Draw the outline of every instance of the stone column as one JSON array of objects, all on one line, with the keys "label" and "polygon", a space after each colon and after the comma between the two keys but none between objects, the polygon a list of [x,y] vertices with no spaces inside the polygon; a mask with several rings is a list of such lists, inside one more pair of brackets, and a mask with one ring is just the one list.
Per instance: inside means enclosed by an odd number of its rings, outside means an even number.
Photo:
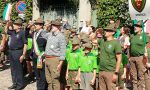
[{"label": "stone column", "polygon": [[78,20],[79,24],[79,28],[81,25],[81,23],[79,22],[84,21],[83,22],[87,21],[91,21],[91,5],[89,0],[79,0],[79,21]]},{"label": "stone column", "polygon": [[39,6],[40,0],[33,0],[33,13],[32,20],[35,20],[40,17],[40,4]]}]

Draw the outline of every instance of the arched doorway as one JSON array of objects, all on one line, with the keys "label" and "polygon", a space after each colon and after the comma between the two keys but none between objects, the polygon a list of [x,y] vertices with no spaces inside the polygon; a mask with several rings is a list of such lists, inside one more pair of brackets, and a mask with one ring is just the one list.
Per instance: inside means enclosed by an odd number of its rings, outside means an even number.
[{"label": "arched doorway", "polygon": [[70,24],[73,25],[77,25],[78,15],[77,16],[78,12],[78,4],[73,2],[74,1],[68,0],[40,0],[40,6],[39,4],[40,10],[40,14],[42,18],[43,16],[44,20],[53,20],[57,18],[59,18],[57,17],[64,19],[62,18],[66,18],[68,19]]}]

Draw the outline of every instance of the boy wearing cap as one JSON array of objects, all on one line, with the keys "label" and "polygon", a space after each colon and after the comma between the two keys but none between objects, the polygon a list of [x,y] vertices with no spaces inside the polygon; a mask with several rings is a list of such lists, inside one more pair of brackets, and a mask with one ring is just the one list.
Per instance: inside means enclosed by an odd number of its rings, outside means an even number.
[{"label": "boy wearing cap", "polygon": [[[96,88],[93,90],[98,90],[99,86],[99,59],[97,58],[97,63],[96,76],[96,80],[94,88]],[[98,56],[98,48],[94,48],[93,46],[91,53],[93,53],[95,57],[99,57]]]},{"label": "boy wearing cap", "polygon": [[9,25],[10,27],[10,22],[8,21],[6,26],[5,31],[9,36],[10,34],[10,39],[8,43],[9,49],[9,56],[11,68],[11,72],[13,85],[8,88],[9,89],[22,90],[24,86],[23,72],[23,68],[22,64],[26,54],[27,46],[27,40],[25,36],[25,31],[22,30],[22,23],[23,23],[22,19],[17,19],[13,24],[13,29],[15,30],[8,30]]},{"label": "boy wearing cap", "polygon": [[78,66],[81,53],[80,55],[80,48],[79,50],[80,46],[80,41],[78,37],[74,37],[73,40],[72,44],[72,48],[71,52],[67,53],[68,54],[66,58],[68,62],[68,64],[66,76],[67,82],[67,86],[70,86],[70,90],[77,89],[78,89],[78,83],[77,85],[75,80],[78,72]]},{"label": "boy wearing cap", "polygon": [[81,48],[80,48],[83,53],[83,50],[85,46],[86,43],[90,43],[89,35],[88,35],[84,33],[80,33],[80,37],[79,35],[81,42]]},{"label": "boy wearing cap", "polygon": [[131,44],[130,47],[130,59],[129,57],[130,69],[131,77],[133,78],[132,81],[133,86],[133,90],[142,90],[144,87],[144,74],[146,71],[146,69],[143,63],[144,58],[142,57],[148,53],[146,52],[144,43],[145,43],[149,42],[149,38],[145,38],[148,40],[144,40],[143,35],[145,33],[142,33],[142,21],[138,21],[136,25],[135,26],[135,32],[136,34],[131,36],[130,39]]},{"label": "boy wearing cap", "polygon": [[120,66],[122,58],[122,51],[120,43],[116,40],[115,41],[113,35],[115,34],[116,30],[116,24],[111,24],[107,26],[104,30],[105,30],[105,34],[106,40],[102,39],[99,40],[99,46],[100,50],[99,51],[100,55],[99,56],[100,64],[99,68],[100,66],[99,78],[99,82],[100,90],[116,90],[116,83],[117,81],[120,68]]},{"label": "boy wearing cap", "polygon": [[84,55],[82,55],[80,59],[79,64],[78,75],[81,77],[77,77],[78,82],[79,80],[80,85],[80,89],[87,90],[93,90],[93,85],[95,84],[96,76],[97,61],[97,60],[93,53],[91,53],[92,48],[92,44],[90,43],[86,43],[85,46],[84,51]]},{"label": "boy wearing cap", "polygon": [[74,36],[75,38],[76,34],[76,30],[75,29],[71,29],[70,32],[72,32],[68,35],[70,35],[67,47],[71,49],[69,50],[72,50],[72,40]]}]

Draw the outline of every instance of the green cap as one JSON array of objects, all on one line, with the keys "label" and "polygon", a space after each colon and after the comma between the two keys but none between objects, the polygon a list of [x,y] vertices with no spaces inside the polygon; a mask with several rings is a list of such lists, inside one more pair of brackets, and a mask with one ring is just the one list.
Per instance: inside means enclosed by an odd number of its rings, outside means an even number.
[{"label": "green cap", "polygon": [[56,20],[51,21],[51,25],[60,26],[62,25],[60,20],[56,19]]},{"label": "green cap", "polygon": [[72,44],[80,44],[80,40],[76,35],[74,38],[73,36],[73,40]]},{"label": "green cap", "polygon": [[66,30],[63,32],[64,36],[70,37],[69,36],[70,32]]},{"label": "green cap", "polygon": [[108,30],[116,32],[117,30],[116,24],[115,23],[111,23],[111,24],[104,28],[104,30]]},{"label": "green cap", "polygon": [[19,19],[15,20],[14,23],[15,24],[22,25],[23,21],[20,17]]},{"label": "green cap", "polygon": [[86,43],[85,46],[85,48],[92,48],[92,44],[90,43]]},{"label": "green cap", "polygon": [[138,27],[142,27],[142,20],[139,20],[134,26]]},{"label": "green cap", "polygon": [[81,42],[90,43],[90,39],[89,38],[85,38],[81,40],[83,41]]},{"label": "green cap", "polygon": [[73,33],[76,33],[76,29],[71,29],[72,34]]},{"label": "green cap", "polygon": [[90,35],[88,35],[84,33],[80,33],[80,39],[82,40],[90,37],[88,36]]},{"label": "green cap", "polygon": [[44,22],[42,18],[38,18],[35,22],[34,24],[44,24]]}]

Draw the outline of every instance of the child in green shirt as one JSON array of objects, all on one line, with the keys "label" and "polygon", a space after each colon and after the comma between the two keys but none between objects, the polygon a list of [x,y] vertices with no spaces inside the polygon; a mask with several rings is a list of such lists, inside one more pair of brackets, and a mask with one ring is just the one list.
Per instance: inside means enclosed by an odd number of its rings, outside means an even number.
[{"label": "child in green shirt", "polygon": [[77,85],[75,80],[78,72],[78,65],[81,53],[79,47],[80,49],[80,39],[79,41],[78,37],[74,37],[73,39],[72,46],[72,50],[70,51],[68,51],[66,59],[67,59],[68,63],[66,77],[67,81],[67,85],[69,88],[69,90],[76,89],[78,89],[78,83]]},{"label": "child in green shirt", "polygon": [[90,43],[86,43],[85,46],[84,50],[84,54],[81,58],[79,62],[79,67],[78,72],[80,76],[81,77],[79,77],[76,79],[80,81],[80,89],[87,90],[93,90],[93,87],[91,87],[95,84],[96,76],[97,62],[97,60],[93,53],[91,53],[92,48],[92,44]]}]

